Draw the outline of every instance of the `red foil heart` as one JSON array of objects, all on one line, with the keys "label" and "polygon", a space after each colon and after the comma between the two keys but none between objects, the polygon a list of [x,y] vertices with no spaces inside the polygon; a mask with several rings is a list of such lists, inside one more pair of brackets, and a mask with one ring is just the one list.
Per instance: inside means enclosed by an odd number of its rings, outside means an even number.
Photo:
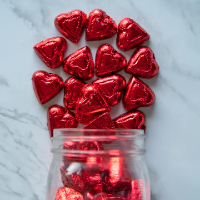
[{"label": "red foil heart", "polygon": [[48,127],[49,129],[50,137],[53,137],[53,130],[57,128],[77,128],[78,124],[75,118],[74,113],[71,112],[65,108],[61,106],[57,105],[52,105],[54,106],[49,107],[47,114]]},{"label": "red foil heart", "polygon": [[56,68],[60,67],[64,59],[64,54],[67,48],[67,43],[65,39],[61,37],[52,37],[54,38],[49,38],[45,40],[42,41],[34,46],[34,49],[37,54],[44,63],[50,68]]},{"label": "red foil heart", "polygon": [[94,65],[90,48],[86,46],[76,51],[70,55],[65,59],[63,69],[66,73],[79,77],[83,79],[89,79],[93,77],[94,75]]},{"label": "red foil heart", "polygon": [[123,98],[123,104],[126,110],[130,110],[139,108],[140,107],[147,107],[152,105],[155,101],[155,97],[154,93],[149,86],[148,86],[140,80],[136,78],[134,76],[129,80],[126,91]]},{"label": "red foil heart", "polygon": [[77,103],[75,110],[76,114],[76,118],[78,122],[83,124],[87,124],[102,113],[105,112],[109,112],[110,110],[110,108],[106,101],[99,92],[97,88],[93,85],[91,84],[87,84],[83,87],[82,92],[83,90],[83,94],[82,96]]},{"label": "red foil heart", "polygon": [[150,48],[146,47],[140,47],[135,51],[129,61],[128,65],[125,69],[126,72],[133,75],[143,78],[147,78],[150,79],[154,77],[158,74],[159,68],[159,67],[155,59],[154,53],[153,52]]},{"label": "red foil heart", "polygon": [[[108,192],[108,194],[104,192],[105,193],[100,193],[94,196],[93,199],[94,200],[127,200],[124,196],[120,195],[116,195],[110,194]],[[135,199],[130,199],[133,200]]]},{"label": "red foil heart", "polygon": [[130,186],[127,192],[126,190],[125,193],[127,193],[127,199],[130,200],[128,199],[133,200],[142,200],[142,195],[141,190],[139,186],[138,180],[133,180],[132,182],[131,180]]},{"label": "red foil heart", "polygon": [[145,124],[145,116],[143,112],[139,111],[134,111],[126,113],[125,113],[121,115],[113,120],[114,123],[116,128],[125,129],[146,129]]},{"label": "red foil heart", "polygon": [[61,14],[56,17],[54,23],[59,32],[65,37],[75,43],[78,43],[82,35],[87,22],[87,15],[83,12],[79,10],[74,10],[74,11],[67,13]]},{"label": "red foil heart", "polygon": [[[106,112],[104,113],[93,120],[88,124],[83,128],[85,129],[114,129],[115,127],[111,118],[111,117],[108,112]],[[87,133],[88,136],[89,132],[86,132],[83,134]],[[95,133],[95,134],[99,134],[97,133],[99,132]],[[100,134],[101,135],[102,135],[101,131]],[[93,131],[92,136],[94,133]]]},{"label": "red foil heart", "polygon": [[89,15],[87,27],[86,32],[86,40],[89,41],[100,40],[109,38],[113,36],[117,31],[117,26],[113,19],[109,16],[103,11],[99,9],[94,9],[96,10],[91,11]]},{"label": "red foil heart", "polygon": [[133,20],[129,18],[125,18],[121,20],[118,26],[117,43],[117,45],[121,50],[126,51],[137,47],[141,45],[150,39],[150,37],[148,33],[138,24]]},{"label": "red foil heart", "polygon": [[130,185],[131,179],[131,175],[126,167],[125,168],[124,159],[121,157],[111,157],[109,161],[108,167],[108,171],[105,175],[103,179],[104,185],[104,190],[107,192],[121,191],[128,187]]},{"label": "red foil heart", "polygon": [[67,79],[64,84],[65,93],[64,96],[64,103],[65,107],[67,107],[69,109],[75,109],[76,104],[78,100],[82,95],[82,88],[84,87],[85,83],[84,83],[78,79],[76,78],[70,77],[72,78]]},{"label": "red foil heart", "polygon": [[127,64],[126,58],[121,54],[118,52],[111,46],[107,44],[104,44],[99,47],[97,51],[95,63],[96,70],[96,74],[97,76],[101,76],[111,74],[123,70],[124,68]]},{"label": "red foil heart", "polygon": [[123,93],[126,86],[126,82],[125,78],[119,75],[114,75],[106,77],[97,79],[98,80],[93,81],[93,84],[98,88],[101,93],[101,94],[106,100],[110,106],[114,106],[118,104],[120,101]]},{"label": "red foil heart", "polygon": [[63,79],[59,76],[55,74],[44,72],[46,71],[38,71],[33,74],[32,79],[33,88],[36,96],[39,102],[39,103],[43,104],[47,102],[57,95],[62,89],[64,84],[63,83]]},{"label": "red foil heart", "polygon": [[83,200],[83,198],[82,194],[81,194],[75,190],[71,188],[64,187],[60,187],[57,192],[56,197],[56,199],[54,200]]}]

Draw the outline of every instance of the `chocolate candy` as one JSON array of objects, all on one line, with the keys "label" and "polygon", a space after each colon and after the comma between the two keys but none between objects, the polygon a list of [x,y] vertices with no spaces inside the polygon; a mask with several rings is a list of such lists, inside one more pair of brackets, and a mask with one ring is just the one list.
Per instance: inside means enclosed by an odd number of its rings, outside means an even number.
[{"label": "chocolate candy", "polygon": [[71,188],[64,187],[60,187],[57,192],[56,197],[56,199],[54,200],[83,200],[83,198],[82,194],[81,194],[75,190]]},{"label": "chocolate candy", "polygon": [[87,41],[98,40],[106,39],[111,37],[117,32],[117,28],[116,24],[113,19],[109,16],[103,11],[99,9],[94,9],[96,10],[91,11],[89,15],[87,27],[86,32],[86,39]]},{"label": "chocolate candy", "polygon": [[82,95],[82,88],[83,88],[85,84],[81,81],[78,79],[72,77],[68,79],[67,79],[64,84],[65,93],[64,96],[64,103],[65,107],[69,108],[70,109],[74,109],[78,100]]},{"label": "chocolate candy", "polygon": [[134,200],[142,200],[142,195],[141,190],[138,183],[138,180],[133,180],[132,182],[131,180],[130,186],[125,193],[127,193],[127,199]]},{"label": "chocolate candy", "polygon": [[54,38],[49,38],[45,40],[42,41],[34,46],[34,49],[37,54],[48,67],[52,68],[56,68],[60,67],[64,59],[64,54],[67,48],[67,43],[65,39],[61,37],[52,37]]},{"label": "chocolate candy", "polygon": [[90,48],[86,46],[76,51],[70,55],[64,60],[64,64],[63,69],[66,73],[76,76],[83,79],[89,79],[93,77],[94,73],[94,65]]},{"label": "chocolate candy", "polygon": [[125,78],[119,75],[112,75],[107,77],[96,79],[98,80],[93,81],[93,84],[98,88],[101,93],[101,94],[106,100],[109,104],[110,106],[114,106],[118,104],[120,102],[122,95],[122,94],[124,90],[126,85],[126,81]]},{"label": "chocolate candy", "polygon": [[36,96],[39,102],[39,103],[43,104],[47,102],[57,95],[62,89],[64,84],[63,83],[63,79],[59,76],[55,74],[44,72],[46,71],[38,71],[33,74],[32,79],[33,88]]},{"label": "chocolate candy", "polygon": [[145,124],[145,116],[143,112],[139,111],[133,111],[131,112],[125,113],[114,119],[113,121],[116,128],[127,129],[146,129]]},{"label": "chocolate candy", "polygon": [[[93,199],[94,200],[127,200],[124,196],[120,195],[116,195],[104,193],[100,193],[100,194],[95,195]],[[135,199],[130,199],[133,200]]]},{"label": "chocolate candy", "polygon": [[133,20],[129,18],[125,18],[121,20],[118,26],[117,43],[117,45],[121,50],[126,51],[137,47],[141,45],[150,39],[150,37],[148,33],[138,24]]},{"label": "chocolate candy", "polygon": [[79,10],[74,10],[74,11],[58,15],[55,19],[54,23],[59,32],[68,39],[75,43],[78,43],[82,35],[87,22],[87,15],[83,12]]},{"label": "chocolate candy", "polygon": [[83,90],[83,94],[82,96],[77,103],[75,110],[76,114],[76,118],[78,122],[83,124],[87,124],[102,113],[108,111],[109,113],[110,109],[110,108],[106,101],[99,92],[97,88],[93,85],[91,84],[87,84],[83,87],[82,92]]},{"label": "chocolate candy", "polygon": [[[108,112],[106,112],[101,115],[97,117],[92,121],[83,128],[85,129],[114,129],[115,127],[111,118],[111,117]],[[99,132],[92,132],[92,135],[97,134],[97,136]],[[89,132],[84,132],[84,134],[88,134],[87,135],[91,133]],[[101,131],[100,134],[101,135],[102,135]]]},{"label": "chocolate candy", "polygon": [[47,114],[48,127],[49,129],[50,137],[53,137],[53,130],[57,128],[77,128],[78,124],[75,118],[74,114],[65,108],[61,106],[57,105],[52,105],[54,106],[49,107]]},{"label": "chocolate candy", "polygon": [[149,86],[148,86],[140,80],[136,78],[134,76],[129,80],[126,91],[123,98],[123,104],[126,110],[136,109],[140,107],[147,107],[151,105],[155,102],[155,97],[154,93]]},{"label": "chocolate candy", "polygon": [[140,47],[135,51],[129,61],[128,65],[125,69],[126,72],[133,75],[143,78],[148,78],[148,79],[152,78],[158,74],[159,68],[159,67],[155,59],[154,53],[153,52],[150,48],[146,47]]},{"label": "chocolate candy", "polygon": [[111,46],[107,44],[103,44],[105,45],[102,45],[98,48],[95,61],[96,75],[99,76],[108,75],[113,73],[118,72],[124,69],[124,68],[127,64],[126,58],[121,54],[118,52]]},{"label": "chocolate candy", "polygon": [[82,173],[83,180],[85,181],[90,191],[98,193],[102,192],[103,188],[103,184],[101,176],[99,172],[95,171],[90,171],[84,170]]},{"label": "chocolate candy", "polygon": [[104,188],[105,192],[121,191],[128,187],[130,184],[131,179],[131,175],[126,167],[124,163],[124,159],[121,157],[111,157],[109,161],[108,167],[108,171],[103,178]]}]

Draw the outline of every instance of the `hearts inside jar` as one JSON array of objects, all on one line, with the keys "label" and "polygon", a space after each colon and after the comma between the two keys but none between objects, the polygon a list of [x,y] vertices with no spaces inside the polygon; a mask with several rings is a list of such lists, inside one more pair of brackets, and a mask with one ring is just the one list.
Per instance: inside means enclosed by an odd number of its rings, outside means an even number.
[{"label": "hearts inside jar", "polygon": [[36,96],[38,100],[41,104],[43,104],[47,102],[57,95],[62,89],[64,85],[63,83],[63,79],[59,76],[55,74],[44,72],[46,71],[38,71],[34,73],[32,77],[33,88]]},{"label": "hearts inside jar", "polygon": [[88,18],[88,22],[86,30],[86,40],[89,41],[106,39],[111,37],[117,32],[117,28],[116,24],[113,19],[109,16],[103,11],[99,9],[94,9],[96,10],[91,11]]}]

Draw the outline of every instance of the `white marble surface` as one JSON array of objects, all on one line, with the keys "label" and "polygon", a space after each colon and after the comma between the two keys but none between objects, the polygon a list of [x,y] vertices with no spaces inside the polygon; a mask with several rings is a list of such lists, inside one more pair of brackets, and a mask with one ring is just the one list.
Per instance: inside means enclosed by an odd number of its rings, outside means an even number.
[{"label": "white marble surface", "polygon": [[[150,173],[152,188],[152,200],[198,200],[200,184],[200,158],[199,154],[200,134],[199,130],[200,116],[200,63],[199,59],[200,47],[200,0],[145,0],[141,1],[121,0],[108,1],[104,0],[84,0],[80,1],[68,0],[0,0],[0,111],[0,200],[44,200],[47,175],[52,156],[50,152],[51,144],[46,125],[46,111],[49,106],[55,103],[62,104],[63,92],[44,106],[38,103],[33,92],[31,78],[32,74],[39,69],[60,74],[65,80],[68,76],[61,69],[51,70],[44,65],[35,54],[32,48],[34,44],[49,37],[60,35],[54,26],[53,20],[58,14],[76,9],[80,9],[87,13],[96,8],[100,8],[106,11],[118,23],[122,18],[127,17],[133,18],[150,33],[151,39],[148,45],[153,49],[160,67],[160,75],[152,80],[144,80],[155,92],[157,99],[155,105],[149,108],[140,109],[147,115],[147,132],[146,147],[147,151],[146,158]],[[94,56],[98,45],[107,42],[115,46],[115,38],[98,42],[87,42],[91,48]],[[67,55],[86,44],[83,36],[79,44],[68,43]],[[110,113],[114,117],[125,111],[122,106],[118,106]],[[133,51],[123,53],[129,58]],[[126,75],[127,79],[131,76]]]}]

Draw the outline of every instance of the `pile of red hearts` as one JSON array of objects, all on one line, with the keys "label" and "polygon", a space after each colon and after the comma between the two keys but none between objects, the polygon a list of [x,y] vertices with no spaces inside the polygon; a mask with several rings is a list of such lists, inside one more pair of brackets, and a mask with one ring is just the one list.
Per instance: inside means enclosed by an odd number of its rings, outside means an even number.
[{"label": "pile of red hearts", "polygon": [[[55,18],[55,26],[62,35],[73,42],[78,43],[86,27],[86,40],[90,41],[106,39],[111,37],[117,33],[117,38],[116,42],[119,49],[126,51],[132,49],[137,48],[130,59],[128,64],[125,57],[108,44],[101,45],[97,50],[95,62],[94,64],[90,48],[86,46],[76,51],[64,59],[64,54],[67,48],[67,41],[61,37],[55,37],[44,40],[34,46],[34,50],[44,63],[50,68],[59,68],[62,64],[64,72],[73,76],[65,81],[58,75],[42,71],[38,71],[34,73],[32,78],[34,91],[39,102],[43,105],[54,97],[64,88],[64,107],[57,105],[53,105],[48,109],[47,118],[50,137],[53,137],[53,130],[57,128],[76,128],[78,123],[85,124],[85,129],[112,129],[116,128],[133,129],[145,129],[145,116],[141,111],[135,110],[141,107],[146,107],[152,105],[155,100],[155,96],[151,88],[137,78],[139,77],[151,79],[158,74],[159,67],[155,60],[154,54],[150,48],[142,46],[150,37],[148,33],[138,24],[130,18],[125,18],[120,21],[118,27],[111,17],[107,15],[104,11],[97,9],[90,12],[89,17],[83,12],[79,10],[60,15]],[[109,114],[111,107],[117,105],[120,101],[123,96],[123,104],[127,112],[112,120]],[[127,85],[125,78],[115,73],[123,70],[132,75]],[[93,78],[94,74],[99,78],[90,84],[83,83],[84,81]],[[60,188],[60,193],[67,193],[64,188]],[[67,194],[75,188],[68,188]],[[57,200],[63,199],[58,197]],[[75,113],[71,111],[75,109]]]}]

